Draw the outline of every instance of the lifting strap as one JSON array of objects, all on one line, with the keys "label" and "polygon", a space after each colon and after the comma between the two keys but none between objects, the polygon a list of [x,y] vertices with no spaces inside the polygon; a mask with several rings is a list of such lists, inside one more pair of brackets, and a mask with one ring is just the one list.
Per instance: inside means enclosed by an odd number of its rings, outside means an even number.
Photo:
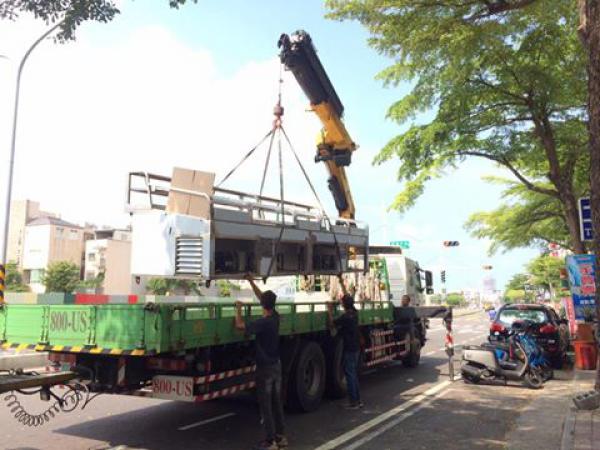
[{"label": "lifting strap", "polygon": [[283,82],[282,75],[282,65],[280,65],[280,71],[278,101],[274,109],[275,120],[272,127],[269,131],[242,159],[215,187],[219,187],[232,176],[235,171],[269,138],[269,143],[260,186],[259,197],[259,203],[263,192],[270,161],[273,145],[277,136],[277,145],[279,168],[279,180],[281,213],[281,226],[278,238],[275,244],[275,252],[271,259],[265,280],[271,275],[273,265],[276,259],[286,226],[285,221],[283,161],[281,139],[282,133],[298,165],[318,204],[321,214],[328,225],[333,235],[338,260],[339,270],[338,276],[341,282],[342,268],[342,260],[339,242],[333,225],[325,210],[316,190],[294,148],[282,124],[282,118],[284,110],[281,104],[281,89]]}]

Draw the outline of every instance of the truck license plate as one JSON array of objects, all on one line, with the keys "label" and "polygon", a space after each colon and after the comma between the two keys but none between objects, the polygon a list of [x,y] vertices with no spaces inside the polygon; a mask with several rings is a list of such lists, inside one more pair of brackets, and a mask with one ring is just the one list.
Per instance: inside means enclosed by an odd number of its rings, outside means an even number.
[{"label": "truck license plate", "polygon": [[185,401],[194,401],[194,377],[188,377],[159,375],[153,377],[152,385],[153,393],[153,397],[163,399]]}]

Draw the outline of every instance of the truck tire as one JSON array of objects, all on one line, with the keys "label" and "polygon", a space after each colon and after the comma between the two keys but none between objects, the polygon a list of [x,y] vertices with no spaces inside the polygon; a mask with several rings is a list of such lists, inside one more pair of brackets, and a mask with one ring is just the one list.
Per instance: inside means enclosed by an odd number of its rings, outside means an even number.
[{"label": "truck tire", "polygon": [[327,366],[326,393],[328,397],[335,399],[343,398],[347,392],[347,387],[342,363],[343,351],[343,340],[336,337],[328,348],[327,355]]},{"label": "truck tire", "polygon": [[290,380],[288,386],[288,400],[290,408],[295,411],[304,412],[308,412],[316,410],[319,406],[325,389],[326,379],[326,367],[325,358],[320,346],[316,343],[311,341],[303,344],[293,365],[290,375]]},{"label": "truck tire", "polygon": [[417,367],[420,361],[421,349],[421,340],[417,337],[407,333],[404,339],[410,339],[411,345],[410,343],[409,353],[402,360],[404,366],[410,368]]}]

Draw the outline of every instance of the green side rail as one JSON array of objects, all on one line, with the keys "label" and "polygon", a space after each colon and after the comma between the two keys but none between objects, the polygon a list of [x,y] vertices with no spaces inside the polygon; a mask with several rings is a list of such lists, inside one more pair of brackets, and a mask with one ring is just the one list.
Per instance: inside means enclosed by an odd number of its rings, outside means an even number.
[{"label": "green side rail", "polygon": [[[86,305],[3,305],[0,309],[0,345],[5,348],[34,348],[40,350],[66,351],[111,354],[130,354],[134,356],[175,352],[198,348],[246,341],[244,333],[234,328],[235,306],[231,301],[209,303],[145,304],[122,305],[118,304]],[[327,303],[287,303],[283,302],[276,305],[280,316],[280,334],[286,336],[323,331],[327,330]],[[360,325],[385,324],[393,321],[393,305],[388,302],[357,302]],[[258,303],[245,303],[244,315],[247,321],[262,316],[262,309]],[[340,313],[337,306],[335,315]]]}]

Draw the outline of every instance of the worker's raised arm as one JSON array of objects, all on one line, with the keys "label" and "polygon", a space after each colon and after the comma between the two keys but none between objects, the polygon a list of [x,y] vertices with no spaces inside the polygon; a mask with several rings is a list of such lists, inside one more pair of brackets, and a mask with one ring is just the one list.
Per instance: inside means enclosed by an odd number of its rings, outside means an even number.
[{"label": "worker's raised arm", "polygon": [[237,300],[235,304],[236,308],[236,312],[234,325],[236,329],[244,331],[246,328],[244,320],[242,316],[242,309],[244,305],[242,302],[238,301]]},{"label": "worker's raised arm", "polygon": [[259,302],[262,296],[262,292],[258,287],[250,275],[248,275],[247,274],[246,279],[250,284],[255,295],[258,298]]}]

